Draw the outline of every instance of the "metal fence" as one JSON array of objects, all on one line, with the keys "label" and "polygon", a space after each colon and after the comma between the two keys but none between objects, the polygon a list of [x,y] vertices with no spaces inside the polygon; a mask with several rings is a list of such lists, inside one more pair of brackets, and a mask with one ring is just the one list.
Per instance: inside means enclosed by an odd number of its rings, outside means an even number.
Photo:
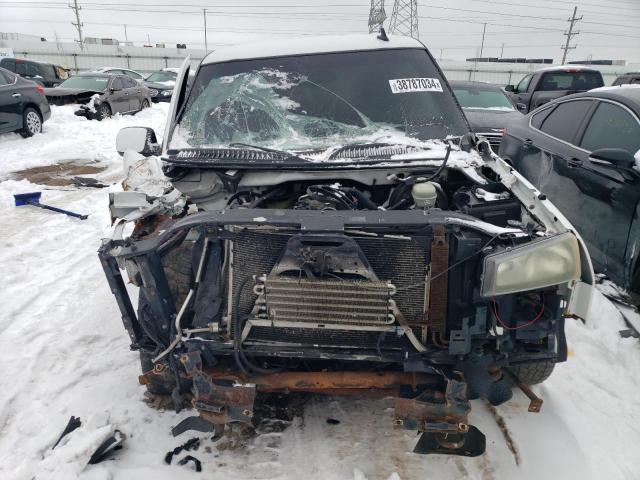
[{"label": "metal fence", "polygon": [[[0,55],[10,51],[13,56],[57,64],[69,69],[74,73],[93,70],[106,66],[132,69],[144,74],[168,67],[179,67],[187,55],[191,56],[192,66],[196,67],[204,57],[206,52],[202,49],[152,48],[106,45],[85,45],[83,50],[78,44],[57,42],[30,42],[11,40],[0,40]],[[474,80],[504,85],[517,83],[523,76],[543,67],[539,64],[477,63],[439,59],[439,63],[449,80]],[[610,84],[619,75],[627,72],[640,70],[640,65],[627,65],[625,66],[592,66],[602,72],[606,84]]]}]

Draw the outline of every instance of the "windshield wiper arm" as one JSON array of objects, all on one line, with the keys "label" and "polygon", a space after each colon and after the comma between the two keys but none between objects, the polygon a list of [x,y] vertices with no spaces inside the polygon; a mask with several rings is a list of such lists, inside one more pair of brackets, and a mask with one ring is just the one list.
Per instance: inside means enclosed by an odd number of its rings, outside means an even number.
[{"label": "windshield wiper arm", "polygon": [[284,156],[288,160],[292,159],[295,160],[299,160],[308,161],[308,159],[290,152],[284,150],[280,150],[262,146],[239,142],[229,143],[229,147],[236,148],[245,148],[263,151],[266,152],[278,154]]}]

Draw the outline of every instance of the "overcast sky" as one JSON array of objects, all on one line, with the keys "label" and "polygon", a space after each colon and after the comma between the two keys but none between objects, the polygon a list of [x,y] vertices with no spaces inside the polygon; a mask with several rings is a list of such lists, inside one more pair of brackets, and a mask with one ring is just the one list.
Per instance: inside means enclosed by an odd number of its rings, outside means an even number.
[{"label": "overcast sky", "polygon": [[[572,40],[578,47],[570,52],[568,60],[583,60],[589,58],[625,59],[630,62],[640,63],[640,0],[578,0],[571,2],[556,0],[418,0],[420,38],[437,58],[462,59],[479,54],[484,21],[487,23],[484,56],[500,56],[503,48],[503,57],[553,58],[558,62],[562,54],[560,47],[565,41],[564,33],[575,4],[583,18],[576,27],[581,33]],[[359,32],[366,32],[370,2],[366,0],[328,0],[324,2],[309,0],[185,0],[184,4],[176,0],[86,0],[80,0],[84,36],[107,37],[125,40],[125,23],[128,40],[141,44],[149,38],[152,43],[185,43],[191,47],[204,48],[203,8],[207,8],[207,29],[209,46],[244,42],[272,36]],[[0,32],[18,32],[71,41],[78,34],[70,23],[75,20],[73,12],[67,5],[74,0],[0,0]],[[386,0],[387,26],[393,9],[393,0]]]}]

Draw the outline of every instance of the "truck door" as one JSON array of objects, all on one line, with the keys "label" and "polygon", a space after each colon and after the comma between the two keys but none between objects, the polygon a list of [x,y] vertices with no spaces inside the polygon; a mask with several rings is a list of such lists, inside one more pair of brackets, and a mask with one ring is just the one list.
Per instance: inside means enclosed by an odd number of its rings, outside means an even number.
[{"label": "truck door", "polygon": [[530,74],[523,77],[516,87],[513,93],[513,98],[516,105],[517,109],[523,113],[528,113],[529,109],[529,102],[531,97],[531,93],[529,92],[529,88],[533,82],[531,82],[534,74]]}]

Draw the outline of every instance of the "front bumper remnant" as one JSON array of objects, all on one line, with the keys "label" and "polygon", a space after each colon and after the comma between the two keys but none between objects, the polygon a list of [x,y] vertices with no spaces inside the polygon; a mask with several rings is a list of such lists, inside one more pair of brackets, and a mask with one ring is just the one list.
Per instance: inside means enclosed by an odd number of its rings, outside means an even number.
[{"label": "front bumper remnant", "polygon": [[434,453],[449,454],[474,457],[484,453],[486,444],[485,436],[475,427],[468,424],[468,414],[470,410],[470,405],[466,393],[467,387],[465,382],[459,380],[449,379],[444,393],[437,390],[426,390],[414,398],[397,398],[395,402],[396,424],[410,430],[416,430],[423,432],[414,449],[414,453],[427,454]]},{"label": "front bumper remnant", "polygon": [[[481,455],[485,449],[485,436],[475,427],[468,425],[470,406],[466,393],[467,387],[465,381],[449,379],[443,392],[441,375],[401,372],[333,372],[329,371],[313,372],[285,372],[254,375],[248,377],[239,372],[222,367],[204,371],[199,351],[192,351],[182,355],[180,361],[193,381],[194,405],[200,415],[185,419],[173,429],[174,436],[189,430],[220,433],[226,424],[237,423],[250,424],[253,416],[254,403],[257,392],[273,392],[282,391],[337,395],[352,395],[376,397],[395,397],[395,424],[410,430],[417,430],[423,433],[413,453],[427,454],[434,453],[473,456]],[[150,377],[159,373],[151,371],[141,377],[141,382],[154,381]],[[403,398],[408,392],[412,392],[413,398]]]}]

